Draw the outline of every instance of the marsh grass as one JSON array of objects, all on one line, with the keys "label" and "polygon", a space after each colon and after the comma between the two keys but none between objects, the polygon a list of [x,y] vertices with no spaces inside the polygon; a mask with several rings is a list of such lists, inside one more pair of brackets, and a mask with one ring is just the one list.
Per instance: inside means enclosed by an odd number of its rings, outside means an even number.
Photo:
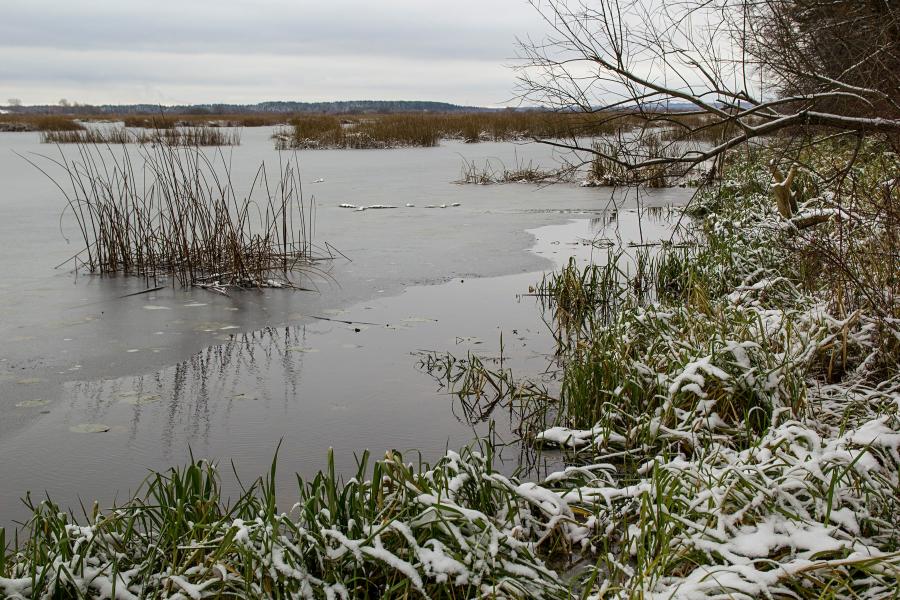
[{"label": "marsh grass", "polygon": [[487,159],[480,167],[475,160],[469,161],[464,158],[459,179],[455,183],[466,184],[486,185],[508,183],[522,183],[545,184],[568,181],[572,180],[573,172],[566,167],[562,167],[554,169],[545,169],[531,161],[526,162],[517,155],[513,165],[509,167],[499,159]]},{"label": "marsh grass", "polygon": [[42,132],[40,137],[41,143],[54,144],[124,144],[136,141],[134,137],[129,135],[129,132],[123,128],[113,128],[109,129],[88,129],[69,131],[46,131]]},{"label": "marsh grass", "polygon": [[164,144],[172,146],[184,146],[188,147],[205,146],[235,146],[240,144],[240,132],[234,129],[226,130],[205,126],[199,127],[183,127],[168,129],[144,131],[138,137],[138,143],[145,144]]},{"label": "marsh grass", "polygon": [[205,146],[232,146],[240,144],[240,132],[236,130],[226,130],[205,126],[200,127],[177,127],[157,129],[144,129],[130,130],[124,127],[107,127],[70,131],[46,131],[41,134],[41,143],[68,144],[87,144],[118,145],[131,143],[145,145],[161,144],[165,145],[190,147]]},{"label": "marsh grass", "polygon": [[77,131],[85,129],[83,125],[72,117],[59,115],[20,115],[6,114],[0,116],[0,131],[39,131],[43,132],[66,131]]},{"label": "marsh grass", "polygon": [[[453,598],[472,596],[554,598],[565,595],[565,588],[536,555],[552,555],[554,531],[564,532],[568,526],[553,519],[559,507],[534,505],[517,488],[518,483],[494,472],[490,447],[449,454],[432,467],[420,461],[407,463],[399,453],[389,451],[383,460],[372,461],[367,451],[360,456],[356,476],[346,481],[339,479],[330,453],[327,468],[308,481],[297,478],[298,502],[287,512],[276,505],[275,463],[267,476],[250,484],[233,503],[225,499],[216,467],[198,460],[185,468],[151,475],[132,500],[111,510],[93,509],[77,519],[49,501],[29,504],[33,514],[20,550],[6,556],[6,568],[0,572],[0,587],[8,596],[70,598],[94,597],[99,592],[121,597],[169,598],[178,593],[193,597],[291,598],[363,598],[408,597]],[[541,536],[549,542],[534,544]],[[510,533],[515,524],[521,533]]]},{"label": "marsh grass", "polygon": [[[667,116],[658,122],[661,128],[659,135],[663,141],[700,142],[711,144],[720,144],[738,132],[738,125],[732,122],[711,118],[707,115],[680,115],[676,113]],[[759,124],[751,119],[749,123]]]},{"label": "marsh grass", "polygon": [[438,145],[439,135],[437,129],[433,127],[429,116],[416,114],[404,115],[377,115],[361,117],[348,120],[329,115],[314,115],[299,117],[292,121],[292,129],[275,133],[276,145],[279,149],[295,148],[325,148],[370,149],[406,147],[430,147]]},{"label": "marsh grass", "polygon": [[[0,586],[10,597],[91,597],[114,588],[141,597],[306,597],[689,598],[892,598],[900,585],[900,361],[898,357],[896,269],[877,265],[878,258],[899,264],[893,215],[900,196],[893,181],[898,159],[881,148],[837,145],[827,155],[802,157],[806,169],[796,190],[799,215],[788,220],[774,206],[768,161],[780,156],[778,149],[732,158],[719,185],[703,189],[687,211],[694,216],[681,243],[648,249],[612,248],[603,263],[581,266],[574,262],[536,285],[558,343],[552,361],[563,369],[559,395],[515,377],[502,359],[429,353],[420,357],[420,367],[464,398],[469,421],[484,422],[512,404],[541,409],[516,412],[528,424],[524,442],[563,453],[566,468],[532,481],[500,475],[493,467],[494,441],[447,455],[432,466],[406,462],[395,452],[371,464],[364,453],[355,477],[343,482],[336,476],[333,460],[310,482],[298,481],[299,504],[286,515],[275,508],[274,471],[232,504],[223,504],[215,473],[205,462],[151,477],[146,490],[118,509],[85,511],[79,522],[50,503],[31,504],[33,518],[0,564]],[[797,225],[810,214],[829,214],[810,228]],[[848,172],[841,162],[848,152],[859,159]]]},{"label": "marsh grass", "polygon": [[314,260],[313,233],[313,204],[304,200],[297,158],[281,158],[274,179],[264,163],[260,166],[246,194],[235,189],[226,156],[220,152],[207,153],[198,148],[178,148],[164,143],[136,148],[77,144],[75,161],[68,158],[60,148],[60,158],[27,159],[52,178],[66,199],[66,213],[72,217],[85,245],[74,259],[77,267],[101,274],[125,273],[151,279],[169,275],[183,285],[203,285],[218,290],[231,286],[248,287],[289,285],[291,272],[311,269]]},{"label": "marsh grass", "polygon": [[121,120],[124,127],[131,128],[140,128],[160,130],[161,129],[171,129],[176,127],[181,119],[175,115],[162,114],[146,115],[139,115],[122,115]]},{"label": "marsh grass", "polygon": [[331,115],[316,115],[300,116],[291,121],[291,128],[277,132],[274,136],[277,148],[356,148],[433,147],[443,139],[455,139],[473,143],[484,141],[506,141],[592,137],[611,134],[634,126],[639,120],[627,113],[592,114],[556,113],[537,111],[501,111],[496,112],[448,113],[418,113],[375,115],[349,115],[341,118]]},{"label": "marsh grass", "polygon": [[[528,398],[546,410],[518,411],[539,446],[564,450],[576,465],[550,476],[549,483],[592,474],[592,482],[562,496],[572,502],[599,503],[592,558],[584,556],[581,597],[795,597],[800,598],[893,597],[900,579],[900,532],[895,516],[900,504],[900,348],[897,343],[896,269],[883,266],[900,264],[892,222],[900,199],[895,183],[896,155],[881,148],[838,143],[827,152],[803,156],[804,176],[795,191],[801,214],[788,222],[776,211],[766,167],[778,148],[731,158],[719,186],[704,189],[688,210],[696,218],[684,243],[662,245],[652,250],[614,248],[602,262],[584,267],[574,262],[536,285],[536,294],[544,300],[563,375],[558,391]],[[464,400],[467,413],[484,420],[487,411],[510,408],[515,389],[533,389],[527,381],[478,359],[435,356],[429,364]],[[807,229],[796,224],[823,210],[834,217]],[[847,156],[857,157],[852,170],[845,170]]]},{"label": "marsh grass", "polygon": [[172,129],[178,127],[230,127],[234,128],[276,126],[288,123],[292,115],[277,113],[216,114],[205,115],[193,114],[162,113],[158,114],[149,114],[109,115],[105,116],[106,120],[121,120],[126,127],[133,128],[158,129]]},{"label": "marsh grass", "polygon": [[664,142],[658,133],[643,135],[635,139],[611,138],[601,139],[593,143],[594,156],[590,159],[587,177],[583,185],[592,186],[632,186],[639,185],[650,188],[663,188],[672,186],[675,178],[665,164],[652,165],[634,169],[627,168],[625,163],[634,163],[670,157],[678,150],[673,144]]}]

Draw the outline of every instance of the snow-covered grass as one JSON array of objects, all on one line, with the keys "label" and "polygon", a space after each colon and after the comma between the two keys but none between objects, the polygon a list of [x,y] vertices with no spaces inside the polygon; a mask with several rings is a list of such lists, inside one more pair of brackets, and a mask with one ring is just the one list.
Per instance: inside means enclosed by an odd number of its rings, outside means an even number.
[{"label": "snow-covered grass", "polygon": [[490,448],[484,454],[470,450],[449,454],[433,467],[406,462],[395,452],[371,465],[363,454],[356,479],[340,482],[332,465],[309,482],[299,481],[299,501],[284,514],[275,506],[274,473],[252,485],[240,499],[228,506],[221,495],[216,469],[203,461],[149,478],[143,491],[127,504],[107,512],[93,511],[80,525],[50,502],[37,503],[30,526],[32,537],[14,554],[8,556],[0,586],[5,598],[203,598],[207,597],[274,598],[488,597],[560,597],[566,589],[536,555],[538,547],[551,545],[577,529],[562,499],[543,488],[510,480],[492,470]]},{"label": "snow-covered grass", "polygon": [[[789,221],[780,216],[771,197],[766,153],[732,164],[721,187],[704,191],[690,209],[696,219],[687,233],[697,244],[662,248],[653,256],[612,255],[605,265],[568,269],[544,281],[540,289],[551,296],[565,369],[554,427],[537,435],[539,441],[578,452],[586,463],[615,463],[616,479],[578,487],[579,499],[589,498],[604,540],[589,593],[604,596],[717,597],[889,597],[897,593],[900,570],[900,370],[897,221],[900,189],[884,177],[899,168],[896,157],[866,146],[848,171],[841,160],[854,150],[835,145],[828,153],[806,157],[805,181],[795,191],[801,212]],[[801,225],[809,214],[838,215],[807,229]]]},{"label": "snow-covered grass", "polygon": [[[287,512],[275,505],[272,473],[229,507],[221,498],[214,468],[202,462],[151,478],[143,492],[120,508],[89,513],[78,524],[50,503],[37,504],[24,542],[0,562],[0,587],[10,597],[204,598],[230,597],[796,598],[891,598],[900,590],[900,360],[897,233],[897,159],[866,147],[843,178],[834,176],[845,148],[836,145],[830,154],[808,157],[797,189],[799,212],[791,221],[779,215],[771,196],[765,155],[746,157],[729,167],[721,187],[704,191],[690,210],[695,217],[680,243],[639,257],[616,250],[604,265],[581,269],[574,264],[537,286],[550,302],[563,370],[558,399],[540,385],[515,381],[507,369],[490,366],[479,358],[425,357],[422,365],[483,407],[518,401],[529,404],[528,440],[565,451],[569,467],[534,483],[504,476],[493,469],[491,443],[447,455],[435,465],[408,464],[395,452],[369,465],[364,454],[357,477],[341,482],[332,466],[299,487],[297,505]],[[809,215],[829,215],[807,227]],[[470,406],[480,420],[489,414]]]}]

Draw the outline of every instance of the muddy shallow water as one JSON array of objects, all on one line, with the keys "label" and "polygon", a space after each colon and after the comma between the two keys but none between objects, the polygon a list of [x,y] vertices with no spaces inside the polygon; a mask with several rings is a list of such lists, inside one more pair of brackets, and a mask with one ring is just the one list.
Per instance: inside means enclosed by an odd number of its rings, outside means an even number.
[{"label": "muddy shallow water", "polygon": [[[416,367],[419,350],[497,355],[502,332],[506,358],[517,373],[540,373],[553,346],[534,298],[521,295],[547,271],[576,253],[582,262],[604,253],[578,241],[604,235],[645,242],[668,234],[667,220],[634,211],[635,199],[603,189],[563,185],[545,187],[517,184],[485,186],[455,185],[462,161],[496,156],[512,165],[516,156],[552,167],[554,158],[548,147],[446,142],[436,149],[300,152],[306,193],[316,196],[316,240],[332,243],[352,260],[333,260],[316,293],[273,290],[236,293],[226,297],[201,290],[170,287],[149,294],[121,297],[147,287],[140,279],[79,276],[54,267],[79,250],[76,233],[60,214],[63,202],[51,183],[14,153],[58,151],[38,143],[35,134],[0,135],[0,275],[0,481],[0,526],[26,514],[17,500],[27,490],[48,493],[64,506],[97,498],[106,503],[134,488],[149,470],[185,462],[189,452],[225,463],[233,460],[243,477],[266,471],[280,440],[280,474],[286,484],[296,471],[308,476],[323,466],[327,449],[334,446],[338,468],[352,468],[354,451],[418,448],[428,460],[470,441],[487,426],[467,423],[452,398]],[[249,181],[261,161],[278,161],[266,129],[247,129],[231,157],[233,179]],[[690,192],[678,189],[641,194],[642,208],[683,202]],[[339,203],[398,205],[398,209],[357,212],[338,207]],[[85,424],[101,424],[107,432],[87,434]],[[426,209],[425,204],[448,204],[447,209]]]}]

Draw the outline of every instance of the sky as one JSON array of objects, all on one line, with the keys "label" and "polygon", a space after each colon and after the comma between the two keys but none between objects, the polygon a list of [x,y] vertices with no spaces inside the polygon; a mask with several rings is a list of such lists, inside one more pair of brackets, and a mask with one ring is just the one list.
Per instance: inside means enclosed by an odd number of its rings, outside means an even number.
[{"label": "sky", "polygon": [[365,99],[446,101],[465,105],[496,106],[514,105],[516,38],[541,37],[543,29],[540,16],[526,0],[122,0],[0,0],[0,105],[15,97],[26,104],[58,103],[61,99],[88,104],[141,103],[168,104],[224,102],[249,103],[270,100],[316,101]]}]

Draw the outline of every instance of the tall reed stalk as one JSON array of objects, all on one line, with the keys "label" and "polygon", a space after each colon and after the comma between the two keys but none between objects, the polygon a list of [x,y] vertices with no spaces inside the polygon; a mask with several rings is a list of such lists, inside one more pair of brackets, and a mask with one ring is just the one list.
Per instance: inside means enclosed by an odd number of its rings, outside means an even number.
[{"label": "tall reed stalk", "polygon": [[163,144],[173,146],[235,146],[240,144],[240,133],[206,126],[197,127],[165,128],[149,130],[130,130],[123,127],[78,130],[44,131],[41,135],[41,143],[104,144],[124,144],[128,143],[145,144]]},{"label": "tall reed stalk", "polygon": [[43,158],[62,171],[62,177],[27,159],[53,180],[66,199],[66,212],[72,216],[83,241],[83,249],[75,256],[76,267],[85,267],[92,273],[106,274],[123,273],[154,279],[170,275],[182,285],[203,285],[220,289],[229,286],[249,287],[290,285],[290,273],[313,266],[313,203],[304,200],[297,156],[281,158],[274,178],[263,162],[245,194],[234,187],[228,159],[220,150],[209,154],[196,147],[182,148],[161,144],[136,148],[76,144],[76,158],[70,160],[60,147],[60,159]]}]

